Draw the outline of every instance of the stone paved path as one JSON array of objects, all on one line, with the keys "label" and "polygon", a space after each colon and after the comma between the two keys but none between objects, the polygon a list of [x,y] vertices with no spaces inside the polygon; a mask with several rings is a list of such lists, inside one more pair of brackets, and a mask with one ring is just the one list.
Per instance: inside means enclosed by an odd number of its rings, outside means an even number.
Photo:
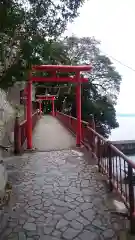
[{"label": "stone paved path", "polygon": [[98,173],[95,166],[88,164],[87,158],[82,153],[75,150],[64,150],[62,151],[42,152],[27,154],[19,158],[14,158],[8,165],[8,169],[12,170],[10,173],[10,179],[13,184],[13,191],[14,195],[12,201],[12,211],[9,212],[9,217],[6,228],[1,230],[0,240],[60,240],[97,240],[110,239],[114,240],[118,239],[120,229],[124,229],[125,227],[123,217],[112,215],[107,206],[107,200],[109,195],[103,183],[96,177]]},{"label": "stone paved path", "polygon": [[41,120],[38,122],[33,134],[33,146],[39,150],[40,151],[61,150],[64,149],[68,149],[76,146],[75,138],[71,135],[69,131],[62,126],[58,120],[50,115],[45,115],[47,116],[42,116]]}]

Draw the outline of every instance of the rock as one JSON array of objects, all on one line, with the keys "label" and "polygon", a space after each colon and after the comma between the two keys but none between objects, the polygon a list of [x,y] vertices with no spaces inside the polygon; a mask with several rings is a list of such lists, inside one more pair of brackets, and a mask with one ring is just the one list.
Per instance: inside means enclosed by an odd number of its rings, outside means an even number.
[{"label": "rock", "polygon": [[76,230],[72,228],[68,228],[63,234],[63,237],[68,240],[71,240],[77,236],[81,230]]},{"label": "rock", "polygon": [[57,223],[56,228],[57,229],[59,229],[64,227],[68,225],[68,221],[64,219],[62,219]]},{"label": "rock", "polygon": [[36,229],[36,225],[37,224],[28,222],[26,223],[25,224],[23,228],[29,231],[35,231]]},{"label": "rock", "polygon": [[72,210],[68,212],[63,216],[68,220],[72,220],[76,218],[77,218],[78,214],[78,213]]}]

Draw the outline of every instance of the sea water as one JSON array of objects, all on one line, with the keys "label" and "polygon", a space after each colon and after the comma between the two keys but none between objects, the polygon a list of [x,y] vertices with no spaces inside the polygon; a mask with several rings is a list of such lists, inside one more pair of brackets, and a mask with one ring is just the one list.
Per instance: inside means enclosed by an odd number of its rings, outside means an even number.
[{"label": "sea water", "polygon": [[[111,134],[109,138],[109,140],[114,141],[131,140],[135,140],[135,114],[130,115],[124,114],[120,116],[117,116],[117,120],[119,124],[119,127],[113,130],[112,130]],[[135,162],[135,155],[131,155],[133,156],[128,156],[128,157],[130,160]]]}]

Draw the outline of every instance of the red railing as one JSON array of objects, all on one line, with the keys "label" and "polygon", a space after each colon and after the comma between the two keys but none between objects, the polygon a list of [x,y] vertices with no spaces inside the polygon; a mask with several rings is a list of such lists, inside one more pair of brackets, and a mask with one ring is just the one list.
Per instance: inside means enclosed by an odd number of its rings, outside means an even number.
[{"label": "red railing", "polygon": [[[15,122],[14,133],[14,152],[17,154],[21,152],[23,146],[26,139],[26,130],[27,124],[25,123],[27,123],[25,119],[24,121],[20,123],[19,120],[19,118],[16,118]],[[32,128],[33,130],[36,124],[38,119],[39,119],[39,114],[37,110],[36,112],[32,114]]]},{"label": "red railing", "polygon": [[[135,164],[125,155],[120,151],[112,144],[108,140],[104,138],[93,129],[90,127],[89,123],[82,121],[82,141],[83,143],[88,145],[91,150],[93,156],[97,161],[99,171],[107,176],[107,179],[109,183],[109,187],[111,191],[116,190],[116,191],[119,195],[124,203],[128,211],[128,216],[127,216],[130,221],[130,229],[133,234],[135,234],[135,200],[134,196],[135,176]],[[65,114],[58,112],[57,111],[56,116],[68,129],[70,129],[75,135],[76,133],[76,123],[77,119]]]}]

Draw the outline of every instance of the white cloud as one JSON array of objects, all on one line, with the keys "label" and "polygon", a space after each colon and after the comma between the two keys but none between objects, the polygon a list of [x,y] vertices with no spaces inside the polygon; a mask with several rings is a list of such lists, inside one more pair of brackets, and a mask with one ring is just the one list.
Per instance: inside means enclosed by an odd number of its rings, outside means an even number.
[{"label": "white cloud", "polygon": [[[85,36],[95,36],[95,38],[101,41],[101,50],[135,69],[135,46],[134,48],[135,42],[134,26],[135,18],[134,10],[135,8],[135,0],[88,0],[80,10],[80,16],[76,19],[74,23],[68,25],[67,35],[75,34],[80,37]],[[116,108],[118,112],[122,112],[126,113],[135,112],[134,100],[135,86],[135,73],[127,68],[112,60],[120,74],[121,74],[123,78],[119,97],[117,106]]]}]

